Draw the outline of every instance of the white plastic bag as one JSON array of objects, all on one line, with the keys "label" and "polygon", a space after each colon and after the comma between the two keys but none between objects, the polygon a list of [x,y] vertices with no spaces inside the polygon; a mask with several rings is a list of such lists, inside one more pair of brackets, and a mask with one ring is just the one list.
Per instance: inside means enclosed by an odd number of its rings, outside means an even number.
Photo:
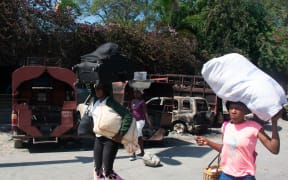
[{"label": "white plastic bag", "polygon": [[287,102],[283,88],[272,78],[267,74],[262,71],[249,61],[248,59],[241,55],[236,53],[232,53],[216,58],[212,59],[205,63],[201,71],[202,75],[205,80],[216,94],[216,95],[225,100],[234,101],[240,101],[247,105],[248,108],[262,120],[267,121],[271,119]]},{"label": "white plastic bag", "polygon": [[154,154],[152,154],[148,152],[146,152],[143,157],[144,158],[142,158],[145,165],[148,166],[152,167],[156,167],[160,166],[160,158]]}]

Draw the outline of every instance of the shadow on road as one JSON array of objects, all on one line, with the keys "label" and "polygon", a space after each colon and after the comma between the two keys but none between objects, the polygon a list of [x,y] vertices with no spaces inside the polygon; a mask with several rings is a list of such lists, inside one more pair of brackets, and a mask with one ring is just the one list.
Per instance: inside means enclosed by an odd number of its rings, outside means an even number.
[{"label": "shadow on road", "polygon": [[75,159],[61,160],[42,161],[23,162],[9,163],[0,163],[0,168],[15,167],[21,166],[21,167],[25,166],[29,166],[50,165],[60,164],[75,163],[80,163],[78,162],[84,163],[88,163],[93,162],[93,157],[86,157],[76,156]]},{"label": "shadow on road", "polygon": [[11,132],[11,124],[4,124],[0,123],[0,132],[2,132],[6,133]]},{"label": "shadow on road", "polygon": [[166,164],[173,165],[179,165],[183,164],[179,161],[175,159],[179,157],[194,157],[199,158],[211,151],[211,148],[207,147],[203,147],[185,146],[176,146],[162,151],[156,154],[156,155],[160,157],[161,161],[162,162]]},{"label": "shadow on road", "polygon": [[50,143],[38,144],[34,144],[28,143],[25,148],[27,148],[28,149],[30,153],[47,153],[62,152],[81,151],[89,151],[93,150],[94,143],[94,139],[68,139],[61,141],[58,143]]},{"label": "shadow on road", "polygon": [[162,163],[172,165],[180,165],[183,163],[180,161],[175,159],[180,159],[177,157],[193,157],[198,158],[203,157],[203,156],[211,151],[211,148],[207,147],[202,147],[195,145],[194,146],[192,142],[193,137],[191,136],[183,136],[178,138],[168,137],[163,140],[164,141],[154,142],[146,142],[145,145],[145,150],[148,151],[153,148],[157,147],[158,148],[163,148],[162,152],[161,149],[156,155],[160,158],[161,162]]},{"label": "shadow on road", "polygon": [[208,147],[203,147],[195,146],[191,145],[194,143],[190,143],[186,141],[170,138],[167,144],[169,148],[165,148],[164,150],[157,153],[156,155],[159,157],[160,157],[162,163],[168,164],[171,165],[180,165],[183,164],[179,161],[175,159],[179,157],[194,157],[198,158],[203,156],[212,150]]}]

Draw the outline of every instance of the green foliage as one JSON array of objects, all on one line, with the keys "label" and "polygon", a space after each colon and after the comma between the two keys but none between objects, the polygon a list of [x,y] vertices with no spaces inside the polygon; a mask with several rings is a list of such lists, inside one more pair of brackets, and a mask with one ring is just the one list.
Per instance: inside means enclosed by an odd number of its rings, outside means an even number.
[{"label": "green foliage", "polygon": [[153,2],[151,5],[152,10],[155,15],[155,16],[159,17],[156,21],[157,27],[157,25],[161,25],[165,24],[166,26],[168,25],[172,25],[173,21],[173,15],[174,15],[179,12],[179,2],[176,0],[155,0],[157,1],[153,1]]},{"label": "green foliage", "polygon": [[[233,51],[233,49],[241,49],[243,54],[251,54],[249,53],[257,54],[257,47],[255,47],[255,43],[256,39],[258,33],[268,28],[263,21],[263,15],[254,11],[251,12],[250,10],[254,4],[247,1],[235,0],[236,1],[223,0],[221,1],[209,1],[207,8],[202,11],[206,12],[205,17],[205,22],[202,29],[202,36],[200,36],[200,48],[209,52],[212,57],[218,54],[224,54]],[[254,8],[261,8],[261,6]],[[260,9],[258,12],[262,12]]]},{"label": "green foliage", "polygon": [[[288,19],[287,15],[288,3],[284,0],[271,1],[267,0],[153,0],[93,0],[91,5],[88,0],[63,0],[55,7],[52,1],[20,0],[1,0],[0,5],[0,63],[15,63],[14,60],[23,59],[29,56],[37,56],[58,57],[67,66],[78,62],[81,55],[94,51],[102,43],[112,41],[119,44],[123,53],[128,55],[136,69],[144,69],[150,72],[175,73],[198,73],[201,69],[201,64],[210,58],[231,52],[239,52],[253,60],[255,64],[268,71],[288,73],[287,66],[288,44],[287,25]],[[101,18],[101,22],[93,24],[76,24],[75,19],[81,15],[87,13],[87,8],[95,15]]]},{"label": "green foliage", "polygon": [[288,75],[288,68],[287,70],[288,62],[288,18],[287,13],[288,9],[288,5],[286,0],[279,0],[271,1],[265,0],[264,2],[266,9],[269,9],[267,18],[270,25],[271,23],[272,31],[267,33],[268,39],[267,41],[262,41],[262,45],[260,49],[261,53],[259,62],[259,66],[268,68],[274,70],[272,71],[281,72]]},{"label": "green foliage", "polygon": [[90,11],[91,13],[96,15],[101,18],[102,22],[101,23],[105,25],[107,25],[110,23],[114,23],[130,27],[135,23],[139,22],[141,18],[141,14],[145,13],[147,9],[148,0],[124,0],[120,1],[116,0],[93,0],[91,5],[90,7]]},{"label": "green foliage", "polygon": [[259,47],[260,54],[259,61],[258,59],[258,64],[259,66],[271,71],[282,72],[286,74],[288,74],[287,68],[288,64],[288,27],[283,27],[276,30],[272,32],[274,33],[269,33],[268,36],[268,40],[266,39],[259,39],[259,43],[257,44],[261,44],[260,49]]},{"label": "green foliage", "polygon": [[[190,23],[196,33],[199,43],[199,49],[207,59],[224,54],[232,52],[238,52],[250,58],[254,63],[267,71],[276,72],[286,71],[287,63],[287,37],[284,35],[287,30],[283,31],[283,28],[275,28],[277,23],[279,27],[279,18],[283,20],[283,5],[282,7],[284,1],[279,0],[276,4],[270,1],[264,2],[265,1],[236,0],[232,1],[228,0],[202,0],[196,2],[194,14],[186,17],[185,22]],[[281,12],[277,7],[281,6]]]},{"label": "green foliage", "polygon": [[71,32],[74,28],[74,16],[64,11],[56,11],[53,4],[49,1],[12,0],[14,1],[6,0],[0,1],[0,9],[1,13],[0,20],[1,25],[0,28],[0,64],[17,64],[27,57],[32,56],[60,57],[66,55],[63,51],[63,46],[65,45],[64,32]]},{"label": "green foliage", "polygon": [[[63,11],[69,13],[76,13],[76,15],[79,15],[81,11],[80,8],[77,3],[74,2],[74,0],[61,0],[61,2],[60,2],[58,7],[60,11]],[[72,12],[73,11],[75,12]]]},{"label": "green foliage", "polygon": [[[94,51],[97,47],[106,42],[110,41],[119,44],[121,53],[128,55],[131,62],[136,70],[146,70],[153,73],[189,73],[193,74],[199,69],[200,63],[197,59],[195,52],[197,48],[196,38],[188,33],[171,34],[170,32],[145,32],[138,26],[130,27],[116,23],[110,23],[105,26],[99,25],[79,24],[75,24],[74,19],[75,16],[65,9],[64,3],[61,8],[56,9],[51,5],[47,6],[42,5],[41,7],[46,7],[47,11],[33,11],[39,5],[33,6],[29,4],[21,4],[21,6],[28,8],[19,12],[19,4],[7,0],[5,3],[0,4],[1,12],[5,12],[3,20],[0,29],[1,46],[0,59],[1,63],[6,64],[5,60],[11,60],[11,64],[19,64],[18,60],[26,59],[26,57],[36,56],[57,58],[62,65],[69,67],[80,62],[80,56]],[[20,17],[24,19],[20,23],[18,20]],[[17,16],[20,12],[21,16]]]},{"label": "green foliage", "polygon": [[207,6],[206,0],[188,0],[181,2],[179,5],[179,10],[173,16],[172,26],[176,28],[178,30],[184,29],[189,30],[195,34],[197,35],[197,37],[202,35],[201,31],[202,31],[205,20],[205,16],[206,12],[205,9]]}]

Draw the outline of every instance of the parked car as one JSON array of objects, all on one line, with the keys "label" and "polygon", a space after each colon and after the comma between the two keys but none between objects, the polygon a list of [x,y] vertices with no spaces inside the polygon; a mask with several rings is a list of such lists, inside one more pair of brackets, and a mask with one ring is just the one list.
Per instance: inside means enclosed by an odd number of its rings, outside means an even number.
[{"label": "parked car", "polygon": [[[179,96],[172,97],[154,97],[146,101],[147,106],[149,115],[155,118],[159,113],[158,118],[164,118],[160,116],[165,112],[165,121],[166,127],[168,127],[173,131],[180,134],[185,133],[183,132],[198,133],[207,130],[212,125],[215,118],[213,114],[210,110],[209,105],[206,99],[201,97]],[[152,117],[152,124],[154,121]],[[159,122],[158,120],[154,122]]]}]

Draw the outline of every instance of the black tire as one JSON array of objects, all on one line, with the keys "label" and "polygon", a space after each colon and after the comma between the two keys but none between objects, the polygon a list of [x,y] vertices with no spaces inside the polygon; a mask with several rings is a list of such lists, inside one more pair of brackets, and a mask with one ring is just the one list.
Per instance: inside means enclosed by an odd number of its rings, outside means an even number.
[{"label": "black tire", "polygon": [[178,134],[185,134],[183,133],[187,132],[187,128],[185,124],[182,122],[175,122],[173,125],[173,131]]}]

